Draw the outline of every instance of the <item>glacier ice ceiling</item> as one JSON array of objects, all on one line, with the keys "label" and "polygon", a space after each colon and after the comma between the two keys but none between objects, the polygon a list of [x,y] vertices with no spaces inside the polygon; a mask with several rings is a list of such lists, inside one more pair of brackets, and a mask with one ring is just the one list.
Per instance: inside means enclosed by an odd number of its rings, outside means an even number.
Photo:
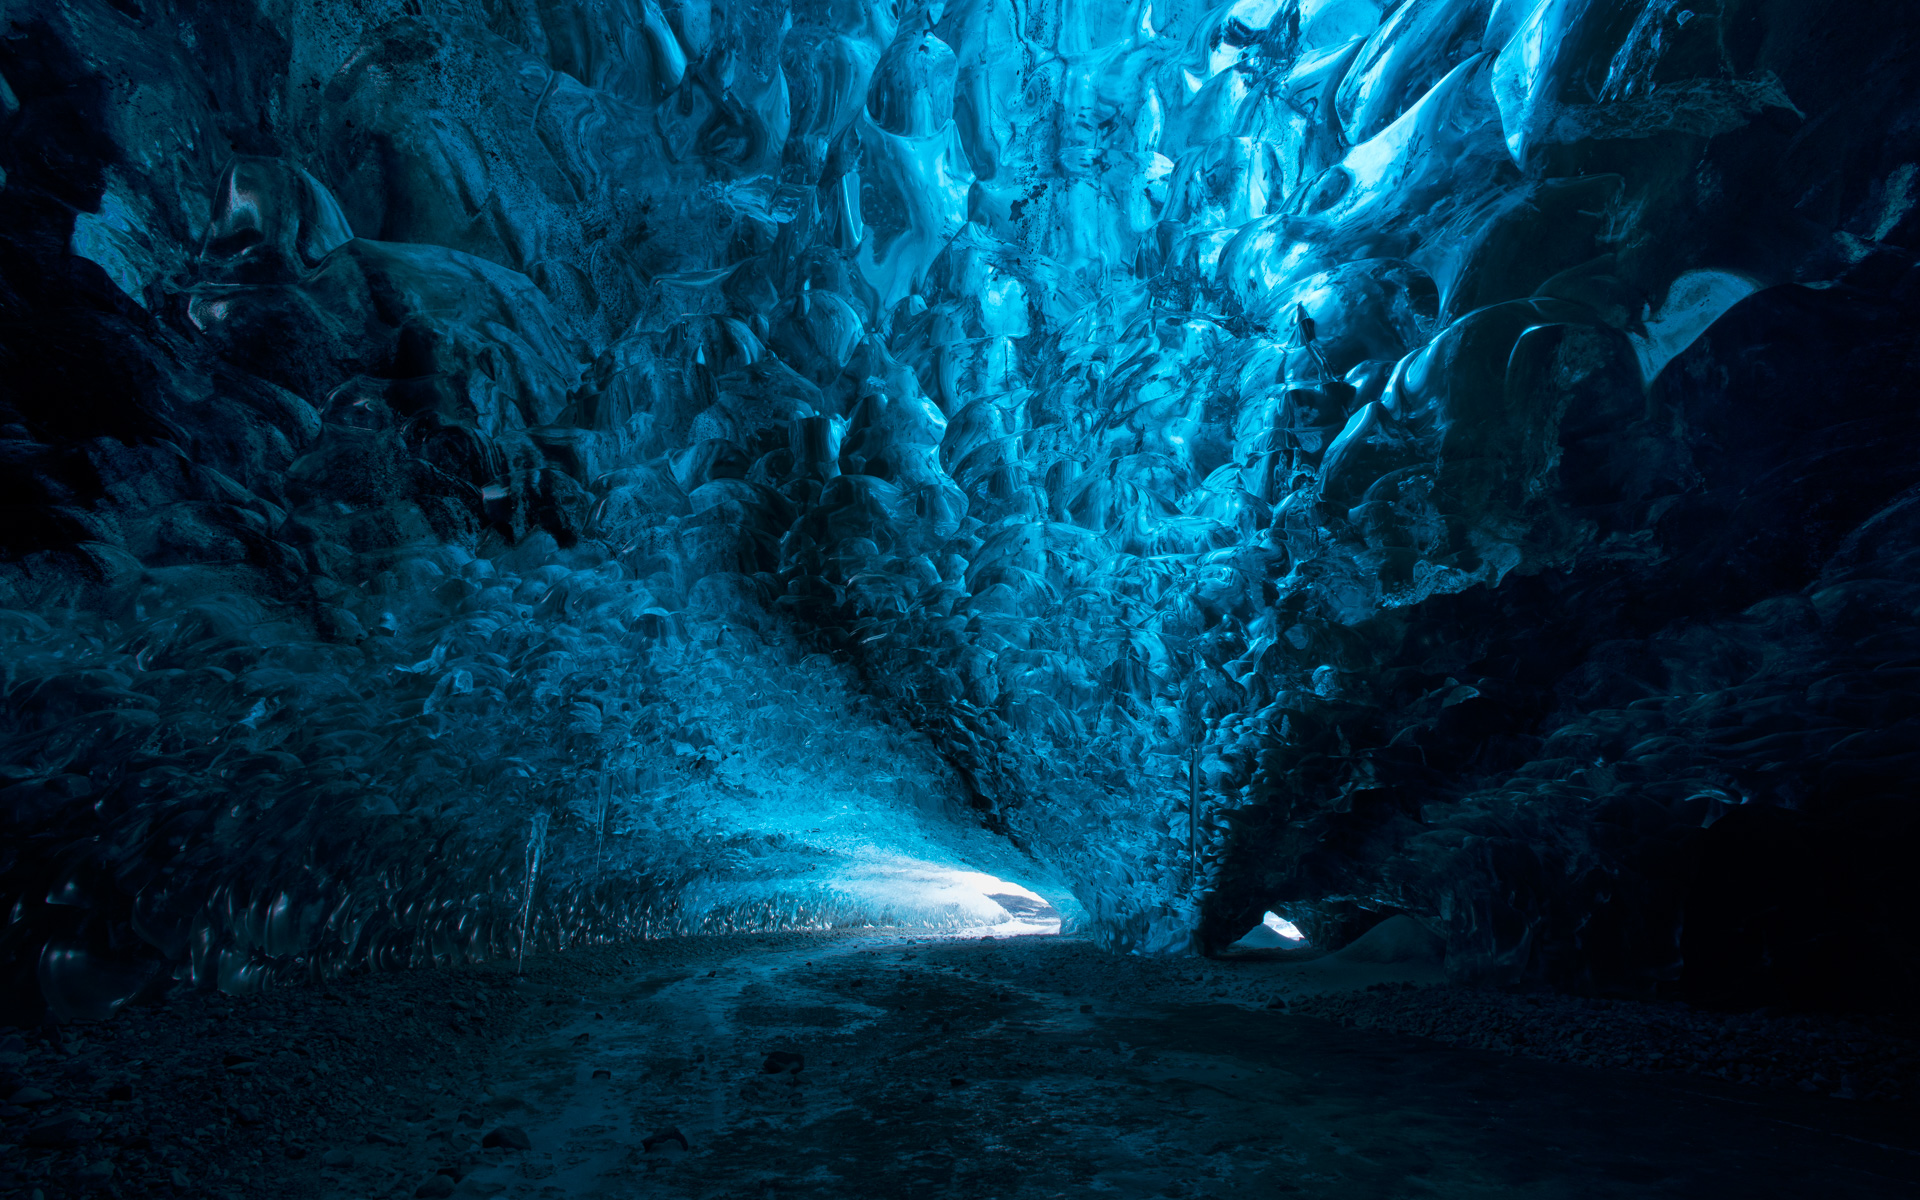
[{"label": "glacier ice ceiling", "polygon": [[1328,945],[1402,912],[1444,936],[1453,975],[1601,993],[1854,1003],[1912,990],[1920,733],[1920,270],[1920,47],[1904,6],[1795,0],[958,0],[10,0],[0,7],[0,629],[5,987],[16,1010],[86,1018],[171,985],[244,990],[340,970],[495,957],[607,937],[872,921],[999,919],[987,888],[1024,881],[1111,950],[1168,953],[1223,947],[1274,914]]}]

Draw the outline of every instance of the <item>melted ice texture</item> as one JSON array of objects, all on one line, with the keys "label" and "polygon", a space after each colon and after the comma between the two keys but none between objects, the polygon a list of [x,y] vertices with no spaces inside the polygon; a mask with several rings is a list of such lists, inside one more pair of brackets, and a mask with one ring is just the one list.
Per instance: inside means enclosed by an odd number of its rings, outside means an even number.
[{"label": "melted ice texture", "polygon": [[[1583,0],[1133,0],[741,0],[299,5],[278,24],[137,29],[105,4],[50,18],[86,71],[122,65],[151,95],[111,94],[126,154],[72,227],[70,249],[202,357],[179,369],[177,427],[99,467],[107,478],[170,482],[119,495],[121,532],[84,542],[112,604],[20,600],[8,623],[13,808],[56,836],[29,889],[40,985],[61,1013],[103,1015],[161,974],[236,991],[352,966],[454,961],[611,936],[894,921],[977,929],[1046,904],[1118,950],[1184,951],[1224,895],[1242,933],[1282,900],[1387,902],[1456,927],[1475,962],[1512,962],[1545,914],[1475,926],[1445,879],[1500,871],[1467,845],[1521,801],[1492,796],[1373,823],[1365,872],[1296,869],[1373,786],[1365,649],[1442,599],[1571,562],[1599,538],[1558,491],[1570,408],[1585,422],[1635,419],[1654,380],[1732,305],[1793,275],[1781,262],[1672,254],[1659,186],[1569,157],[1594,141],[1686,161],[1708,141],[1797,109],[1777,76],[1729,59],[1715,21],[1664,2],[1617,21]],[[210,46],[260,67],[279,140],[238,137],[205,99]],[[1273,888],[1234,864],[1237,813],[1267,811]],[[1430,724],[1485,699],[1443,669],[1431,681]],[[1912,203],[1882,188],[1883,237]]]}]

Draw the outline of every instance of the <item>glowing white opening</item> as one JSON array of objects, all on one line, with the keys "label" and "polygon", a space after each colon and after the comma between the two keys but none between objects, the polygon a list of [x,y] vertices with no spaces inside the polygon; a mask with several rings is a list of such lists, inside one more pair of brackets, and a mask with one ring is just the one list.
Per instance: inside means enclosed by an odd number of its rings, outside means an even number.
[{"label": "glowing white opening", "polygon": [[850,866],[832,882],[838,891],[903,924],[924,926],[963,936],[1019,936],[1060,933],[1063,915],[1039,894],[1023,886],[988,873],[899,856],[883,856]]},{"label": "glowing white opening", "polygon": [[1307,944],[1304,934],[1292,923],[1270,911],[1263,914],[1262,923],[1254,928],[1235,944],[1247,949],[1268,949],[1302,947]]},{"label": "glowing white opening", "polygon": [[1304,942],[1305,936],[1294,923],[1281,918],[1269,910],[1264,914],[1262,924],[1282,937],[1293,941]]}]

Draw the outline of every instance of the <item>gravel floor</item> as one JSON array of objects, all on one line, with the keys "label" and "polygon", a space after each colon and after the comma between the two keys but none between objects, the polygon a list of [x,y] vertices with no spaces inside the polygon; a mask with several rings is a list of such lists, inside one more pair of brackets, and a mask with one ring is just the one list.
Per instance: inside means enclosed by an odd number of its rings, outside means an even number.
[{"label": "gravel floor", "polygon": [[[551,997],[624,972],[639,958],[656,967],[726,957],[725,941],[708,938],[655,942],[636,947],[596,948],[529,962],[522,978],[505,965],[397,972],[336,980],[322,988],[293,988],[245,998],[179,992],[161,1006],[127,1010],[100,1024],[0,1033],[0,1196],[174,1196],[242,1200],[318,1194],[317,1166],[356,1170],[394,1162],[390,1178],[374,1180],[376,1195],[401,1185],[425,1150],[476,1146],[478,1120],[457,1103],[480,1087],[493,1046],[504,1031],[534,1018]],[[750,939],[763,945],[832,935],[796,934]]]},{"label": "gravel floor", "polygon": [[[644,997],[649,986],[689,986],[736,960],[822,951],[852,935],[792,934],[682,940],[582,950],[529,963],[523,977],[503,965],[365,976],[242,999],[184,993],[100,1025],[0,1032],[0,1194],[55,1200],[84,1196],[252,1198],[429,1195],[514,1149],[482,1144],[489,1132],[521,1118],[500,1106],[502,1062],[545,1040],[562,1047],[593,1038],[613,996]],[[937,1042],[946,1013],[1043,1003],[1094,1020],[1140,1023],[1150,1012],[1262,1014],[1321,1019],[1346,1029],[1391,1031],[1458,1048],[1617,1071],[1697,1075],[1882,1107],[1920,1099],[1920,1040],[1912,1026],[1879,1020],[1708,1013],[1677,1006],[1494,992],[1436,985],[1422,972],[1388,964],[1336,971],[1298,961],[1113,958],[1076,939],[1043,937],[968,946],[930,938],[923,946],[894,938],[884,981],[840,980],[849,1005],[880,983],[922,978],[967,1000],[909,990]],[[785,1004],[777,990],[755,1001],[743,992],[734,1020],[773,1021],[753,1007]],[[447,1163],[445,1186],[422,1174],[422,1164]],[[875,952],[854,947],[837,953],[850,965]],[[828,987],[800,970],[796,988]]]},{"label": "gravel floor", "polygon": [[1843,1100],[1894,1103],[1920,1095],[1920,1039],[1911,1023],[1887,1019],[1713,1013],[1677,1004],[1652,1004],[1402,984],[1380,984],[1359,992],[1312,996],[1287,1005],[1288,1012],[1334,1020],[1350,1027],[1391,1030],[1458,1045],[1551,1061],[1647,1072],[1680,1072],[1769,1087],[1797,1088]]},{"label": "gravel floor", "polygon": [[1381,1029],[1545,1061],[1638,1071],[1702,1074],[1737,1083],[1797,1089],[1852,1101],[1895,1103],[1920,1098],[1920,1022],[1890,1018],[1711,1012],[1679,1004],[1579,998],[1552,994],[1504,992],[1393,978],[1396,974],[1428,975],[1403,964],[1359,965],[1336,975],[1325,958],[1115,959],[1088,946],[1063,942],[1046,958],[1009,958],[1005,971],[1094,999],[1170,1004],[1219,1003],[1270,1008],[1365,1029]]}]

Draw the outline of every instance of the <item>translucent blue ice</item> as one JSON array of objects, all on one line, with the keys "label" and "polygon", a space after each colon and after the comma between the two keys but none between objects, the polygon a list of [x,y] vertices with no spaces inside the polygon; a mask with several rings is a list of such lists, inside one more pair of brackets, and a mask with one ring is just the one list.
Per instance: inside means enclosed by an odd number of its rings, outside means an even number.
[{"label": "translucent blue ice", "polygon": [[[98,88],[94,182],[46,209],[81,212],[50,245],[101,278],[85,303],[128,323],[100,344],[143,346],[139,427],[56,437],[52,417],[7,426],[60,536],[6,568],[7,800],[35,863],[9,867],[40,988],[60,1013],[98,1016],[162,977],[239,990],[282,976],[479,956],[634,934],[903,920],[972,927],[996,914],[965,870],[1032,884],[1110,947],[1169,953],[1359,906],[1412,912],[1452,938],[1460,970],[1514,972],[1580,921],[1621,856],[1584,834],[1589,793],[1527,781],[1548,726],[1485,779],[1434,748],[1510,697],[1442,633],[1476,595],[1592,563],[1665,563],[1650,531],[1703,468],[1669,464],[1651,388],[1726,313],[1765,287],[1831,281],[1908,225],[1893,166],[1735,239],[1703,217],[1774,169],[1723,150],[1805,118],[1787,51],[1725,40],[1712,14],[1602,0],[1045,0],[560,0],[292,6],[224,25],[194,4],[33,3],[42,67],[5,66],[29,110],[53,111],[52,73]],[[1711,764],[1661,776],[1677,810],[1733,801],[1735,779]],[[1589,881],[1514,892],[1513,871]],[[8,194],[66,196],[29,171]]]}]

